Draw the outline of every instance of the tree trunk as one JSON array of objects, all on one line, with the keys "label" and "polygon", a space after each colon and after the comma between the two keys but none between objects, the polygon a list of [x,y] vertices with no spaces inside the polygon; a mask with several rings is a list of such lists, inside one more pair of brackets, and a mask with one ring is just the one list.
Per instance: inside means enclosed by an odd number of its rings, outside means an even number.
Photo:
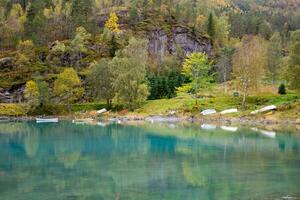
[{"label": "tree trunk", "polygon": [[246,104],[246,100],[248,89],[248,84],[246,83],[244,87],[243,95],[242,106],[244,109]]}]

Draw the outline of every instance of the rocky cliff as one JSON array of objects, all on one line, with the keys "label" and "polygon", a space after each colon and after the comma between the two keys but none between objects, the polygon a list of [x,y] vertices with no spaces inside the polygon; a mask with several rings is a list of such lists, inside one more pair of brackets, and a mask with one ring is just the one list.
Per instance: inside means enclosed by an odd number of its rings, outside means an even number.
[{"label": "rocky cliff", "polygon": [[[212,43],[210,39],[204,36],[200,33],[193,32],[191,28],[182,25],[173,20],[168,21],[168,20],[161,22],[157,24],[153,25],[151,20],[146,20],[141,17],[135,20],[139,21],[135,26],[129,25],[129,15],[127,10],[124,10],[117,12],[119,19],[120,29],[130,29],[139,33],[136,34],[143,34],[139,32],[143,32],[144,37],[149,38],[149,53],[160,61],[163,61],[164,56],[168,54],[173,54],[178,51],[182,51],[184,55],[194,52],[204,52],[211,56],[212,56]],[[107,20],[108,13],[99,16],[98,25],[103,28],[106,20]],[[155,15],[151,17],[154,19]],[[142,27],[139,25],[143,24]]]},{"label": "rocky cliff", "polygon": [[204,52],[211,56],[212,52],[212,47],[210,39],[202,36],[198,36],[189,29],[185,27],[179,26],[173,26],[170,32],[168,33],[162,29],[158,29],[147,34],[149,38],[149,53],[155,55],[162,61],[166,54],[173,54],[178,51],[182,51],[184,55],[194,52]]}]

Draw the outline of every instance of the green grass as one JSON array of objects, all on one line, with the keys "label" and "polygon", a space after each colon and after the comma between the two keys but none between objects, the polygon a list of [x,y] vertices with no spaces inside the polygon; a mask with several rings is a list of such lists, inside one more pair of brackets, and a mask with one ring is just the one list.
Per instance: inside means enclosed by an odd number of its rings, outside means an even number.
[{"label": "green grass", "polygon": [[107,107],[105,103],[83,103],[79,104],[74,104],[71,106],[71,110],[74,112],[89,111],[95,110],[99,110]]},{"label": "green grass", "polygon": [[[151,100],[144,104],[141,108],[136,110],[137,113],[149,115],[163,114],[167,114],[170,110],[174,110],[185,113],[188,112],[195,114],[200,112],[202,110],[211,108],[216,110],[221,111],[226,109],[235,108],[241,109],[241,97],[223,96],[219,96],[207,98],[202,98],[197,100],[197,106],[195,100],[190,95],[186,94],[182,94],[177,97],[172,99]],[[251,96],[247,98],[246,109],[243,111],[246,112],[272,104],[280,107],[285,105],[294,103],[300,99],[300,94],[291,93],[286,95],[267,95]]]}]

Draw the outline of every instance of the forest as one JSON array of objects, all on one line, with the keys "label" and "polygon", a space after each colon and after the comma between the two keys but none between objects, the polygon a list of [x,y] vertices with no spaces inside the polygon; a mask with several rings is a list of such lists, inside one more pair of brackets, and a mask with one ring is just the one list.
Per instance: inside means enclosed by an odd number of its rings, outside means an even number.
[{"label": "forest", "polygon": [[226,96],[238,96],[238,106],[246,110],[248,101],[251,96],[269,92],[268,88],[276,88],[276,95],[293,95],[293,99],[299,99],[300,79],[300,0],[294,0],[0,0],[0,103],[7,103],[1,107],[9,109],[8,103],[26,103],[26,113],[39,113],[56,114],[52,105],[63,105],[69,112],[74,104],[102,103],[108,108],[136,110],[146,103],[144,102],[160,99],[172,99],[186,94],[193,99],[193,106],[198,105],[197,100],[217,95]]}]

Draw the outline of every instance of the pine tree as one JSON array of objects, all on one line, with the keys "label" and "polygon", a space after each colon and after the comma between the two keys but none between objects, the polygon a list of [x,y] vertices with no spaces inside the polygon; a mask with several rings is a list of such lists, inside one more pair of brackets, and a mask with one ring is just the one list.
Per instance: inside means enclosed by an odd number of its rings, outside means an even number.
[{"label": "pine tree", "polygon": [[214,17],[212,13],[210,13],[208,18],[207,27],[207,31],[208,35],[212,38],[210,39],[214,39],[216,33],[216,29],[215,24]]},{"label": "pine tree", "polygon": [[116,52],[118,48],[117,49],[117,44],[116,39],[114,34],[113,33],[111,40],[111,47],[109,51],[110,53],[110,57],[115,57]]},{"label": "pine tree", "polygon": [[278,90],[278,94],[284,95],[285,93],[286,95],[286,89],[284,84],[283,83],[279,86]]}]

